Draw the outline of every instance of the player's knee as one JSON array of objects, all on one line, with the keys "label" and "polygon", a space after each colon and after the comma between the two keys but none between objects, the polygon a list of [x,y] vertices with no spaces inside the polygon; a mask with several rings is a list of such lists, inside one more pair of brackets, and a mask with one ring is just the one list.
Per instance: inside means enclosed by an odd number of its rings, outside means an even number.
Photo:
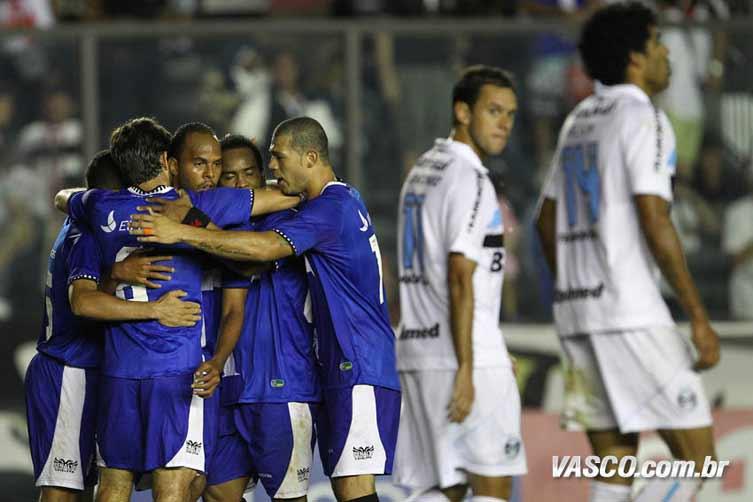
[{"label": "player's knee", "polygon": [[64,488],[54,487],[42,487],[40,491],[40,502],[78,502],[82,492],[76,490],[72,490]]},{"label": "player's knee", "polygon": [[197,500],[202,494],[205,490],[206,486],[206,476],[202,475],[196,475],[191,481],[189,489],[189,500],[193,502]]},{"label": "player's knee", "polygon": [[155,470],[153,495],[156,502],[184,502],[190,496],[192,483],[197,476],[196,472],[190,469],[184,468],[177,468],[173,469],[159,469]]},{"label": "player's knee", "polygon": [[622,434],[617,431],[588,431],[588,437],[595,455],[603,458],[607,456],[613,456],[619,459],[628,456],[636,456],[638,448],[638,434],[634,433]]},{"label": "player's knee", "polygon": [[702,465],[707,457],[715,457],[715,450],[713,436],[713,432],[711,427],[703,427],[705,428],[674,430],[660,430],[659,433],[666,443],[675,458],[682,460],[688,460],[695,461],[697,465]]},{"label": "player's knee", "polygon": [[360,498],[376,494],[374,475],[359,475],[357,476],[349,476],[332,478],[331,482],[334,494],[339,502],[353,502],[357,501],[361,502]]},{"label": "player's knee", "polygon": [[509,499],[511,493],[512,483],[512,478],[508,477],[489,477],[485,476],[471,475],[469,478],[474,497],[475,496],[484,496],[502,499]]}]

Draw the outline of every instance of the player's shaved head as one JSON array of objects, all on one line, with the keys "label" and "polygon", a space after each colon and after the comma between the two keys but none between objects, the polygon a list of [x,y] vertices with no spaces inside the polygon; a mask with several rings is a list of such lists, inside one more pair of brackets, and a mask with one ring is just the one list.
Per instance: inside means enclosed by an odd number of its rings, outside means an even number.
[{"label": "player's shaved head", "polygon": [[282,122],[276,127],[273,136],[273,143],[275,138],[286,136],[291,138],[290,147],[301,155],[308,151],[314,151],[318,153],[320,159],[326,163],[329,163],[328,140],[325,131],[319,122],[312,118],[308,117],[296,117]]},{"label": "player's shaved head", "polygon": [[214,130],[209,125],[199,122],[189,122],[178,127],[175,131],[171,139],[168,151],[168,156],[177,159],[180,157],[183,147],[185,146],[187,137],[191,134],[204,134],[216,137]]},{"label": "player's shaved head", "polygon": [[94,155],[87,168],[85,176],[86,184],[88,188],[96,188],[110,190],[120,190],[123,186],[123,182],[117,165],[112,157],[110,150],[103,150]]},{"label": "player's shaved head", "polygon": [[129,185],[136,186],[157,177],[162,169],[160,158],[168,149],[171,137],[169,132],[153,118],[139,117],[128,121],[113,131],[110,142],[110,150],[112,157],[119,169],[123,181]]}]

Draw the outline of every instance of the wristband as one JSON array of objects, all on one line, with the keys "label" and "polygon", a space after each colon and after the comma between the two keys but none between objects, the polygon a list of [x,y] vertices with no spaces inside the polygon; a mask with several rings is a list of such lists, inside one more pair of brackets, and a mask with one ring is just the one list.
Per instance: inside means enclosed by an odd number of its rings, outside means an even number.
[{"label": "wristband", "polygon": [[185,216],[181,223],[197,227],[206,228],[211,221],[209,217],[199,209],[195,207],[191,207]]}]

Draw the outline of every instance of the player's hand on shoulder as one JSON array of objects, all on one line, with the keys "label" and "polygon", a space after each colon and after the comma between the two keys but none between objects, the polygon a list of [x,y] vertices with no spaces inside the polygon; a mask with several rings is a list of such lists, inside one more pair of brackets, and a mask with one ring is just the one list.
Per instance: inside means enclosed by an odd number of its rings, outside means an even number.
[{"label": "player's hand on shoulder", "polygon": [[203,362],[194,374],[194,382],[192,385],[193,393],[198,396],[204,398],[210,397],[219,384],[221,377],[221,370],[219,362],[214,358],[207,361]]},{"label": "player's hand on shoulder", "polygon": [[692,331],[691,336],[692,341],[698,352],[698,359],[694,366],[694,370],[703,370],[708,369],[714,366],[719,362],[720,356],[720,344],[718,335],[713,329],[708,321],[698,321],[691,324]]},{"label": "player's hand on shoulder", "polygon": [[182,222],[193,205],[192,201],[188,194],[184,189],[178,190],[179,198],[171,200],[155,197],[147,198],[148,205],[144,206],[138,206],[136,210],[153,213],[161,214],[173,221],[178,222]]},{"label": "player's hand on shoulder", "polygon": [[150,214],[132,214],[129,226],[129,234],[139,236],[137,241],[148,243],[174,244],[180,241],[183,232],[186,227],[180,223],[172,220],[162,214],[154,213],[150,210]]},{"label": "player's hand on shoulder", "polygon": [[191,327],[201,320],[201,307],[199,303],[181,300],[187,293],[181,290],[175,290],[167,293],[154,302],[155,316],[156,320],[162,324],[169,327]]},{"label": "player's hand on shoulder", "polygon": [[145,250],[137,250],[129,255],[126,259],[114,264],[110,273],[112,279],[120,283],[125,283],[135,285],[139,285],[154,289],[162,287],[161,285],[151,281],[158,280],[166,281],[171,279],[174,268],[163,263],[158,265],[157,263],[170,261],[173,256],[153,256],[145,254]]},{"label": "player's hand on shoulder", "polygon": [[451,400],[448,406],[448,418],[451,422],[462,423],[471,411],[475,396],[475,390],[473,384],[473,374],[472,367],[462,367],[456,372]]}]

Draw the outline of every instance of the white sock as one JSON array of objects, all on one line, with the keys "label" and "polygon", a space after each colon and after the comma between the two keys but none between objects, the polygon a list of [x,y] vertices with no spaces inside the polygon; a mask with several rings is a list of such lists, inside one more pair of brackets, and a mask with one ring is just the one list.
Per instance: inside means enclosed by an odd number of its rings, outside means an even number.
[{"label": "white sock", "polygon": [[450,499],[445,496],[439,489],[434,488],[421,493],[414,498],[408,499],[412,502],[450,502]]},{"label": "white sock", "polygon": [[488,496],[483,496],[475,495],[471,497],[470,502],[506,502],[506,500],[500,498]]},{"label": "white sock", "polygon": [[700,489],[702,481],[694,479],[653,479],[648,481],[642,490],[635,497],[634,502],[690,502]]},{"label": "white sock", "polygon": [[596,481],[590,482],[590,493],[589,502],[630,502],[631,488],[630,486],[621,485]]}]

